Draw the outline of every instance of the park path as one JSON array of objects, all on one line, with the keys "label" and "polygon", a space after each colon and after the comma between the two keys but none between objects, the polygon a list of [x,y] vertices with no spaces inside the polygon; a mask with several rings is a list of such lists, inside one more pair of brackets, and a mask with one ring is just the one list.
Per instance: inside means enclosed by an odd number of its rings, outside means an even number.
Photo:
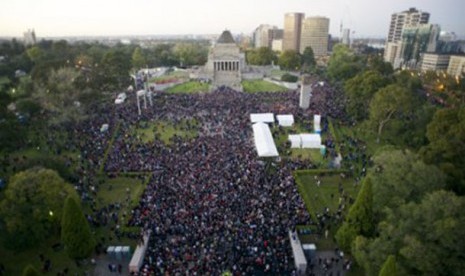
[{"label": "park path", "polygon": [[[97,276],[108,276],[125,275],[129,275],[129,269],[128,271],[129,264],[129,260],[122,259],[124,260],[119,261],[113,258],[111,258],[107,255],[101,255],[95,258],[96,262],[94,270],[92,275]],[[122,270],[121,274],[116,270],[115,272],[111,272],[109,269],[109,265],[110,265],[115,263],[116,267],[120,264],[122,265]]]}]

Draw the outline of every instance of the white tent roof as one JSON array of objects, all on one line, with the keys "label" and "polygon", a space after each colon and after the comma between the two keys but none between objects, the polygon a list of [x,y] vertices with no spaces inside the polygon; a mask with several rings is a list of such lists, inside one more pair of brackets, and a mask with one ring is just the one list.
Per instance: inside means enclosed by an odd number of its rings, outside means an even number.
[{"label": "white tent roof", "polygon": [[296,269],[298,273],[298,275],[304,275],[306,271],[307,265],[307,261],[303,250],[302,245],[296,233],[289,230],[289,238],[294,258],[294,261]]},{"label": "white tent roof", "polygon": [[255,145],[257,150],[258,155],[261,157],[268,157],[279,156],[277,149],[270,130],[268,125],[264,123],[256,123],[252,126],[253,128]]},{"label": "white tent roof", "polygon": [[262,122],[267,123],[274,123],[274,114],[272,113],[253,113],[249,115],[252,123]]},{"label": "white tent roof", "polygon": [[296,134],[298,135],[288,135],[288,139],[291,143],[291,148],[301,148],[301,139],[300,135]]},{"label": "white tent roof", "polygon": [[300,134],[300,135],[302,142],[302,148],[321,148],[321,138],[320,134]]},{"label": "white tent roof", "polygon": [[294,118],[292,114],[288,114],[290,115],[278,115],[276,116],[280,126],[286,126],[284,127],[292,126],[294,123]]},{"label": "white tent roof", "polygon": [[316,131],[320,131],[321,129],[321,125],[320,127],[321,121],[321,115],[314,115],[313,124],[314,122],[314,130]]}]

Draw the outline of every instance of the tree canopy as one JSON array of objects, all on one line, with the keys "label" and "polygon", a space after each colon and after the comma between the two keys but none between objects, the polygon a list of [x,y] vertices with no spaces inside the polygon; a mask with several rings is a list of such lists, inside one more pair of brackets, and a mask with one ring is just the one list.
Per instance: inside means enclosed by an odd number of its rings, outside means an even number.
[{"label": "tree canopy", "polygon": [[56,232],[59,228],[65,199],[69,196],[78,198],[77,194],[73,187],[62,179],[55,171],[36,167],[16,174],[10,178],[10,182],[5,190],[3,199],[0,203],[0,216],[5,227],[6,233],[4,243],[10,247],[16,249],[23,249],[36,244],[46,239],[51,233]]},{"label": "tree canopy", "polygon": [[408,119],[412,118],[415,111],[415,107],[418,107],[418,96],[406,88],[396,84],[392,84],[379,90],[374,96],[370,104],[369,113],[369,123],[375,131],[378,143],[381,138],[388,139],[397,135],[402,129],[402,124],[405,123]]},{"label": "tree canopy", "polygon": [[389,255],[382,267],[380,271],[379,276],[397,276],[397,272],[395,256],[393,255]]},{"label": "tree canopy", "polygon": [[397,262],[397,270],[400,275],[461,275],[465,269],[462,252],[465,245],[465,241],[462,237],[465,224],[464,199],[450,192],[439,190],[426,195],[421,202],[417,203],[412,202],[402,205],[395,211],[390,212],[386,219],[379,224],[379,236],[372,239],[361,237],[356,238],[354,254],[358,263],[362,265],[368,275],[376,275],[389,255],[399,255]]},{"label": "tree canopy", "polygon": [[335,236],[338,243],[341,248],[346,251],[350,251],[351,246],[357,235],[370,236],[374,233],[375,225],[373,211],[373,199],[372,182],[370,177],[366,177],[364,181],[355,202],[351,207],[347,216],[342,226],[340,227]]},{"label": "tree canopy", "polygon": [[275,64],[278,60],[276,53],[271,49],[268,47],[260,47],[260,48],[247,51],[246,54],[247,63],[253,65],[270,65],[274,62]]},{"label": "tree canopy", "polygon": [[431,122],[428,126],[426,135],[430,143],[422,148],[421,152],[426,162],[439,166],[444,173],[448,176],[447,182],[449,188],[461,195],[465,194],[465,147],[464,143],[465,139],[465,107],[457,108],[441,109],[436,112]]},{"label": "tree canopy", "polygon": [[363,70],[364,66],[362,59],[358,56],[354,54],[354,52],[345,45],[341,44],[336,44],[333,49],[333,52],[328,62],[327,72],[329,77],[334,81],[344,81],[353,77],[357,74]]},{"label": "tree canopy", "polygon": [[307,72],[312,71],[316,65],[315,57],[314,54],[313,50],[311,46],[309,46],[304,49],[304,50],[301,57],[302,59],[301,63],[302,65],[303,70]]},{"label": "tree canopy", "polygon": [[346,94],[348,101],[346,107],[348,114],[352,116],[356,120],[360,121],[364,120],[368,118],[368,111],[370,103],[375,93],[380,89],[384,87],[389,84],[389,79],[377,71],[369,70],[362,73],[358,74],[354,77],[346,81],[344,85],[344,90]]},{"label": "tree canopy", "polygon": [[67,252],[70,257],[76,259],[81,259],[90,256],[95,246],[95,242],[88,223],[80,207],[73,197],[68,197],[65,202],[63,214],[61,222],[61,238]]},{"label": "tree canopy", "polygon": [[425,164],[417,155],[407,150],[387,150],[381,152],[373,157],[373,169],[369,170],[368,176],[372,178],[373,184],[373,207],[375,212],[375,216],[379,219],[388,208],[393,208],[409,202],[419,202],[425,194],[445,187],[445,178],[441,171],[435,166]]},{"label": "tree canopy", "polygon": [[31,265],[29,265],[25,267],[23,271],[22,276],[39,276],[41,275],[37,269],[33,266]]},{"label": "tree canopy", "polygon": [[300,69],[301,63],[301,59],[300,54],[293,50],[285,50],[279,57],[278,64],[282,69],[287,70],[295,71]]}]

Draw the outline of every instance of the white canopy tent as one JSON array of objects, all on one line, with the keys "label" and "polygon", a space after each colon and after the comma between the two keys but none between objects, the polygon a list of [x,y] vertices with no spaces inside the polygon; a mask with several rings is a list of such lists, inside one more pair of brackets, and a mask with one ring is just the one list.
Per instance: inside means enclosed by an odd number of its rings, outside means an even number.
[{"label": "white canopy tent", "polygon": [[296,134],[298,135],[288,135],[288,139],[291,143],[291,148],[301,148],[302,144],[301,138],[300,135]]},{"label": "white canopy tent", "polygon": [[263,123],[274,123],[274,114],[272,113],[251,113],[250,116],[251,122],[254,123],[262,122]]},{"label": "white canopy tent", "polygon": [[289,238],[294,258],[294,261],[297,272],[297,275],[305,275],[307,267],[307,261],[303,250],[302,245],[298,237],[296,232],[291,232],[293,231],[289,230]]},{"label": "white canopy tent", "polygon": [[314,122],[314,131],[317,133],[321,133],[321,115],[314,115],[313,124]]},{"label": "white canopy tent", "polygon": [[270,130],[268,125],[260,122],[253,124],[254,139],[257,152],[259,157],[272,157],[279,156],[277,149]]},{"label": "white canopy tent", "polygon": [[288,114],[290,115],[278,115],[276,116],[280,126],[287,127],[291,127],[294,123],[294,118],[292,114]]},{"label": "white canopy tent", "polygon": [[100,132],[104,132],[108,130],[109,128],[109,124],[102,124],[101,129],[100,127]]},{"label": "white canopy tent", "polygon": [[302,148],[321,148],[322,144],[321,143],[321,138],[320,134],[300,134],[300,137],[302,141]]}]

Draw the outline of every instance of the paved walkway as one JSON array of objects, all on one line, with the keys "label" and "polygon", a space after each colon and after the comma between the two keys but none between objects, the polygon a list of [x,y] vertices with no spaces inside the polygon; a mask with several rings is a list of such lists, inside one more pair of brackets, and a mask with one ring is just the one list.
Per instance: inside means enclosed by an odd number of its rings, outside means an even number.
[{"label": "paved walkway", "polygon": [[[117,260],[113,258],[111,258],[107,255],[102,254],[95,259],[96,260],[96,264],[94,270],[93,275],[98,276],[108,276],[125,275],[129,275],[128,266],[130,260],[126,260],[124,259],[120,261]],[[116,265],[116,268],[117,268],[119,264],[121,264],[122,268],[121,274],[119,273],[117,269],[114,273],[109,270],[109,265],[111,265],[112,264]]]},{"label": "paved walkway", "polygon": [[311,275],[316,275],[321,276],[319,275],[332,276],[342,276],[346,274],[346,271],[343,269],[344,259],[337,255],[336,255],[334,251],[317,251],[314,258],[308,262],[308,267],[307,272]]}]

